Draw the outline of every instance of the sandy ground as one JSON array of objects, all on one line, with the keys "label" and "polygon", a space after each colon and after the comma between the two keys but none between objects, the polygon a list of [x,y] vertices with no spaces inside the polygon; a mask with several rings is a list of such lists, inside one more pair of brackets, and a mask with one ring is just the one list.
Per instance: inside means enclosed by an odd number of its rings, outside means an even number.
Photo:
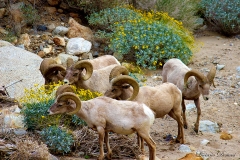
[{"label": "sandy ground", "polygon": [[[200,120],[209,120],[218,123],[220,126],[220,133],[215,133],[201,132],[198,134],[194,133],[193,127],[196,120],[197,114],[196,108],[187,111],[186,115],[189,127],[188,129],[184,129],[185,135],[185,145],[191,148],[191,153],[199,153],[204,159],[215,160],[236,160],[240,159],[240,79],[236,79],[237,73],[236,69],[240,64],[240,39],[234,38],[228,38],[209,31],[208,33],[207,31],[196,37],[196,38],[199,49],[194,55],[191,63],[188,67],[200,70],[202,73],[206,74],[206,70],[210,68],[213,63],[225,66],[222,70],[217,70],[215,81],[216,88],[211,87],[210,91],[211,99],[205,102],[202,97],[200,97],[202,114]],[[184,157],[187,153],[179,151],[180,144],[172,143],[165,141],[164,136],[170,134],[176,137],[177,133],[177,123],[172,118],[168,117],[164,119],[157,119],[151,129],[151,135],[156,143],[157,145],[157,157],[163,160],[176,160]],[[226,132],[231,134],[233,138],[229,140],[220,140],[221,132]],[[161,81],[155,81],[149,78],[147,82],[148,85],[152,85],[161,84]],[[157,75],[161,75],[162,69],[152,72],[152,76]],[[200,144],[205,139],[209,141],[206,145]],[[186,104],[194,102],[192,101],[186,101]]]}]

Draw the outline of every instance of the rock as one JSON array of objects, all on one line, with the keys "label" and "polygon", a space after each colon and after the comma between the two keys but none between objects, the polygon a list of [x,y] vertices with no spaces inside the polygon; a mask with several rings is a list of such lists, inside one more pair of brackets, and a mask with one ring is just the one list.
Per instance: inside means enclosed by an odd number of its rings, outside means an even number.
[{"label": "rock", "polygon": [[204,121],[200,121],[199,124],[199,131],[204,132],[216,133],[219,132],[219,127],[217,123],[212,122],[208,120],[202,120]]},{"label": "rock", "polygon": [[63,36],[68,33],[69,29],[63,26],[57,26],[52,32],[53,35],[58,35]]},{"label": "rock", "polygon": [[52,6],[55,6],[59,4],[60,0],[47,0],[48,4]]},{"label": "rock", "polygon": [[229,140],[233,138],[231,134],[226,132],[221,132],[220,140],[221,139],[225,140]]},{"label": "rock", "polygon": [[217,64],[217,68],[216,66],[217,70],[222,70],[225,66],[226,65],[221,65]]},{"label": "rock", "polygon": [[80,37],[91,42],[93,41],[93,34],[92,30],[88,27],[86,27],[82,25],[81,25],[76,21],[72,18],[70,17],[68,22],[69,26],[69,30],[67,34],[67,35],[69,38]]},{"label": "rock", "polygon": [[28,132],[24,129],[14,129],[13,131],[15,135],[20,136],[24,135]]},{"label": "rock", "polygon": [[45,10],[50,14],[55,14],[57,11],[58,10],[54,7],[45,7]]},{"label": "rock", "polygon": [[47,27],[49,31],[53,31],[56,27],[54,23],[51,24],[47,26]]},{"label": "rock", "polygon": [[201,141],[201,145],[205,145],[204,146],[208,144],[210,141],[206,139],[204,139]]},{"label": "rock", "polygon": [[14,46],[12,44],[6,41],[0,40],[0,47],[9,46]]},{"label": "rock", "polygon": [[24,94],[24,88],[28,89],[32,88],[35,84],[43,85],[44,84],[44,80],[39,70],[40,63],[42,62],[42,58],[41,58],[35,54],[14,46],[3,46],[5,47],[0,47],[0,57],[1,55],[0,62],[1,65],[0,70],[1,79],[0,82],[0,86],[5,86],[7,91],[10,96],[10,97],[18,99],[22,97]]},{"label": "rock", "polygon": [[9,33],[9,32],[0,26],[0,32],[1,34],[5,34],[5,35]]},{"label": "rock", "polygon": [[179,147],[179,151],[182,152],[191,152],[191,151],[190,147],[184,144],[181,144]]},{"label": "rock", "polygon": [[196,107],[194,103],[190,103],[186,105],[186,110],[189,110],[197,108]]},{"label": "rock", "polygon": [[0,19],[3,18],[6,12],[6,8],[0,8]]},{"label": "rock", "polygon": [[45,55],[44,51],[39,51],[37,55],[41,57],[41,58],[45,57],[46,53]]},{"label": "rock", "polygon": [[25,48],[26,47],[30,47],[29,46],[31,42],[30,36],[26,33],[25,34],[21,34],[19,40],[18,39],[18,44],[23,44]]},{"label": "rock", "polygon": [[58,45],[59,46],[65,46],[66,45],[65,40],[63,37],[55,36],[53,39],[54,44]]},{"label": "rock", "polygon": [[91,49],[92,43],[82,38],[73,38],[69,39],[69,40],[66,47],[66,53],[72,55],[80,55],[80,54],[89,52]]},{"label": "rock", "polygon": [[47,54],[51,53],[53,50],[53,46],[51,45],[46,46],[48,47],[43,48],[44,53]]},{"label": "rock", "polygon": [[40,31],[46,31],[48,29],[47,26],[43,25],[37,25],[37,30]]},{"label": "rock", "polygon": [[187,154],[183,157],[178,160],[203,160],[203,158],[202,157],[197,155],[193,153],[189,153]]},{"label": "rock", "polygon": [[77,62],[79,58],[76,56],[65,54],[61,53],[57,55],[59,56],[56,58],[59,58],[62,65],[63,64],[65,67],[66,65],[66,63],[68,58],[72,58],[74,62]]}]

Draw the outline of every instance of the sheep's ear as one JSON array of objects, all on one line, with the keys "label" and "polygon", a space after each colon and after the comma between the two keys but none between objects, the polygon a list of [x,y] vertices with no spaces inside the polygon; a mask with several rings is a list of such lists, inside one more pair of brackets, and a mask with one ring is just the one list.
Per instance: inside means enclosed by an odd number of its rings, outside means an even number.
[{"label": "sheep's ear", "polygon": [[131,85],[127,84],[126,84],[122,85],[123,90],[124,89],[126,89],[130,88]]}]

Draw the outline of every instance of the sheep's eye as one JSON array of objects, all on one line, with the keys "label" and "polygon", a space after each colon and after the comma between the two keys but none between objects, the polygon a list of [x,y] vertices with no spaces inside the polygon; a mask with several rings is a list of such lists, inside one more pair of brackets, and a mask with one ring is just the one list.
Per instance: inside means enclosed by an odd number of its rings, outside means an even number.
[{"label": "sheep's eye", "polygon": [[203,88],[202,85],[199,85],[200,88]]},{"label": "sheep's eye", "polygon": [[112,92],[115,92],[116,90],[117,89],[112,89]]},{"label": "sheep's eye", "polygon": [[76,76],[74,77],[78,76],[78,73],[74,73],[73,76]]},{"label": "sheep's eye", "polygon": [[62,107],[62,104],[58,104],[57,107]]}]

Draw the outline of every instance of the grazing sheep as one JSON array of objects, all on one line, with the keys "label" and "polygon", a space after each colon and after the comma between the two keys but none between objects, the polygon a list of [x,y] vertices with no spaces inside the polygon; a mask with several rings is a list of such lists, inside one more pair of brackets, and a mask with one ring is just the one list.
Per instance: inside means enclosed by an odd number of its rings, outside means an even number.
[{"label": "grazing sheep", "polygon": [[[112,151],[110,147],[109,142],[108,133],[113,132],[126,135],[131,134],[135,132],[148,144],[149,150],[149,160],[155,160],[156,150],[156,144],[152,139],[150,135],[150,128],[154,121],[154,114],[145,104],[137,102],[127,101],[121,101],[115,100],[111,98],[102,96],[86,101],[81,101],[77,95],[71,92],[67,92],[61,93],[57,91],[59,94],[55,100],[55,103],[50,107],[48,111],[50,115],[67,113],[68,114],[74,114],[86,122],[89,127],[98,132],[99,136],[100,151],[99,160],[104,160],[104,151],[103,144],[105,141],[107,148],[107,158],[111,159],[112,155]],[[66,91],[66,88],[71,87],[68,85],[63,85],[59,87],[59,90]]]},{"label": "grazing sheep", "polygon": [[199,96],[202,95],[204,100],[208,100],[209,98],[209,90],[211,85],[215,86],[213,81],[216,73],[216,68],[214,65],[211,69],[207,76],[206,76],[197,70],[190,70],[183,62],[178,59],[170,59],[164,64],[163,69],[162,75],[163,79],[163,82],[170,82],[178,86],[178,87],[182,92],[182,106],[183,114],[184,128],[187,128],[188,125],[187,125],[185,113],[186,107],[184,101],[185,100],[194,100],[197,110],[197,119],[195,125],[194,131],[198,134],[199,127],[199,123],[201,112]]},{"label": "grazing sheep", "polygon": [[120,63],[114,56],[110,55],[105,55],[89,60],[88,61],[92,63],[93,67],[93,71],[94,70],[100,69],[106,67],[110,65],[117,64],[117,65],[121,65]]},{"label": "grazing sheep", "polygon": [[54,59],[50,58],[47,58],[43,59],[43,60],[40,65],[40,71],[43,76],[45,80],[45,85],[48,85],[52,83],[58,83],[58,82],[63,80],[65,75],[65,67],[61,66],[63,65],[57,64],[57,63]]},{"label": "grazing sheep", "polygon": [[[69,65],[68,63],[67,65],[66,74],[64,78],[64,83],[67,84],[75,85],[77,88],[88,89],[92,91],[101,92],[99,93],[104,93],[110,86],[108,79],[110,73],[113,67],[118,66],[118,64],[111,65],[103,68],[102,69],[94,70],[93,69],[92,63],[91,63],[87,60],[81,60],[83,61],[78,61],[77,63]],[[83,73],[84,70],[86,74]]]},{"label": "grazing sheep", "polygon": [[[155,114],[155,118],[162,118],[167,114],[177,121],[178,125],[178,135],[176,139],[176,142],[184,143],[184,134],[183,123],[181,115],[182,110],[181,107],[182,95],[180,90],[175,85],[171,83],[167,83],[154,87],[148,86],[144,86],[139,88],[137,81],[129,76],[128,77],[128,72],[126,68],[122,66],[116,66],[112,71],[110,75],[111,84],[111,88],[107,91],[106,91],[104,95],[111,98],[123,100],[131,100],[143,103],[147,105]],[[119,75],[123,73],[125,75]]]}]

